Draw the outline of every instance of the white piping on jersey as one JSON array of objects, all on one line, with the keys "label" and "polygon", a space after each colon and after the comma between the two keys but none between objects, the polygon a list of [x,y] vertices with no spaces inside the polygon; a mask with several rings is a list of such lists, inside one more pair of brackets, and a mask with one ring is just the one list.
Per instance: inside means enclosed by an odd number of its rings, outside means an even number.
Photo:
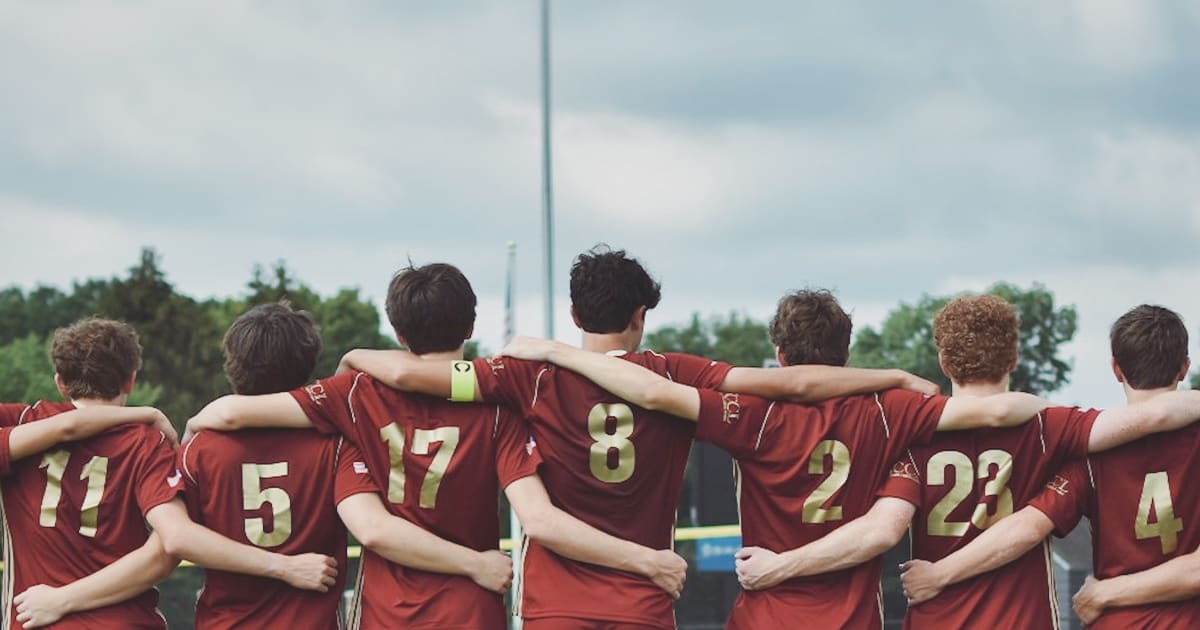
[{"label": "white piping on jersey", "polygon": [[740,465],[737,459],[733,459],[732,461],[735,484],[735,496],[738,515],[738,520],[739,526],[742,522],[742,514],[741,510],[742,496],[742,474],[740,469]]},{"label": "white piping on jersey", "polygon": [[360,372],[356,376],[347,396],[347,404],[353,424],[357,424],[357,419],[352,402],[355,392],[360,380],[364,373]]},{"label": "white piping on jersey", "polygon": [[1089,476],[1089,482],[1094,490],[1096,485],[1094,479],[1094,474],[1092,468],[1090,457],[1085,459],[1087,469]]},{"label": "white piping on jersey", "polygon": [[539,372],[536,378],[535,383],[534,391],[531,404],[531,408],[536,405],[540,388],[540,382],[543,376],[543,375],[547,373],[549,368],[543,367]]},{"label": "white piping on jersey", "polygon": [[501,410],[499,404],[495,408],[496,411],[495,416],[493,431],[493,439],[498,435],[498,428],[499,422],[501,415]]},{"label": "white piping on jersey", "polygon": [[519,562],[514,563],[516,566],[516,571],[520,573],[519,581],[517,580],[518,587],[513,595],[512,608],[512,617],[522,617],[523,611],[523,592],[526,584],[525,567],[525,561],[528,549],[529,539],[522,531],[522,535],[519,548]]},{"label": "white piping on jersey", "polygon": [[186,474],[193,484],[199,485],[193,474],[191,472],[188,465],[188,461],[190,453],[190,449],[195,442],[199,439],[203,432],[196,435],[184,446],[182,459],[183,471]]},{"label": "white piping on jersey", "polygon": [[31,406],[27,406],[22,412],[18,420],[18,425],[23,424],[26,419],[27,414],[36,408],[42,401],[39,400]]},{"label": "white piping on jersey", "polygon": [[888,424],[885,412],[878,393],[874,394],[874,398],[881,415],[881,419],[885,432],[885,437],[890,439],[890,428]]},{"label": "white piping on jersey", "polygon": [[351,630],[357,630],[361,627],[362,597],[364,581],[365,565],[365,557],[360,559],[359,566],[355,582],[354,594],[352,598],[347,623],[347,627]]},{"label": "white piping on jersey", "polygon": [[0,489],[0,520],[3,524],[3,543],[4,547],[3,556],[5,567],[3,574],[3,588],[0,596],[3,600],[3,618],[0,622],[0,630],[10,630],[10,625],[13,614],[12,610],[15,585],[15,569],[12,548],[13,550],[12,538],[8,520],[3,505],[3,491]]},{"label": "white piping on jersey", "polygon": [[882,582],[882,575],[881,577],[876,595],[877,595],[877,606],[881,624],[881,626],[886,626],[886,620],[884,610]]},{"label": "white piping on jersey", "polygon": [[1043,454],[1046,452],[1045,433],[1045,426],[1042,412],[1038,412],[1037,417],[1039,424],[1039,438],[1041,443],[1041,447]]},{"label": "white piping on jersey", "polygon": [[775,401],[773,400],[764,414],[763,422],[758,435],[755,446],[755,450],[758,450],[762,440],[763,435],[765,432],[765,428],[775,405]]},{"label": "white piping on jersey", "polygon": [[1058,603],[1057,588],[1054,568],[1051,556],[1051,544],[1049,538],[1043,540],[1042,544],[1046,565],[1046,570],[1048,582],[1048,589],[1052,619],[1052,628],[1055,630],[1060,630],[1060,618],[1061,612]]}]

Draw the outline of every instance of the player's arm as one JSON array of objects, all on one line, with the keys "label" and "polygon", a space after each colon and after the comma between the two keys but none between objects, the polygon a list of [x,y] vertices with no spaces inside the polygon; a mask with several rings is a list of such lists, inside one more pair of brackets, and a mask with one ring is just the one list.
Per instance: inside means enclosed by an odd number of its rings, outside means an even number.
[{"label": "player's arm", "polygon": [[192,435],[204,430],[231,431],[252,428],[312,428],[313,424],[295,398],[288,392],[253,396],[241,395],[227,395],[210,402],[199,412],[188,420],[185,435],[185,442]]},{"label": "player's arm", "polygon": [[804,546],[779,553],[757,547],[745,547],[736,554],[736,570],[740,584],[747,590],[761,590],[770,588],[794,577],[813,575],[846,569],[866,562],[894,547],[903,537],[915,513],[915,506],[906,501],[891,497],[878,498],[867,514],[846,523],[823,537]]},{"label": "player's arm", "polygon": [[1170,431],[1184,427],[1200,419],[1200,390],[1183,390],[1163,393],[1141,402],[1101,412],[1094,421],[1089,438],[1088,447],[1090,452],[1102,451],[1153,433]]},{"label": "player's arm", "polygon": [[1007,565],[1044,541],[1054,530],[1054,522],[1037,508],[1028,506],[996,522],[964,547],[934,563],[922,560],[911,560],[901,565],[904,588],[911,604],[920,603],[936,596],[948,586]]},{"label": "player's arm", "polygon": [[161,538],[164,549],[169,555],[180,557],[207,568],[240,573],[281,580],[296,588],[326,592],[337,574],[336,562],[333,558],[319,554],[309,553],[292,556],[275,553],[258,547],[233,541],[191,520],[181,499],[176,499],[153,508],[145,515],[148,521]]},{"label": "player's arm", "polygon": [[698,390],[692,387],[674,382],[631,362],[594,352],[589,352],[560,342],[524,337],[518,337],[501,352],[505,355],[523,359],[550,362],[578,373],[620,398],[646,409],[660,411],[693,421],[697,419],[700,411],[700,398]]},{"label": "player's arm", "polygon": [[441,360],[424,360],[404,350],[380,350],[354,349],[344,355],[339,363],[338,372],[359,371],[366,373],[383,384],[398,390],[416,392],[462,401],[481,401],[480,388],[474,371],[465,372],[458,377],[468,379],[458,387],[470,388],[464,395],[454,392],[452,362]]},{"label": "player's arm", "polygon": [[53,587],[42,584],[33,586],[15,597],[13,602],[17,610],[17,619],[26,628],[38,628],[54,623],[69,614],[104,607],[128,600],[146,591],[167,578],[179,563],[179,559],[166,554],[157,534],[152,533],[142,546],[92,574],[59,587]]},{"label": "player's arm", "polygon": [[148,424],[164,433],[172,443],[178,444],[178,436],[174,428],[162,412],[152,407],[125,407],[105,405],[95,405],[64,412],[41,421],[18,425],[12,428],[9,439],[10,460],[16,460],[42,452],[60,444],[84,439],[118,426],[129,424]]},{"label": "player's arm", "polygon": [[1151,569],[1098,581],[1089,576],[1084,586],[1073,598],[1073,607],[1085,623],[1092,623],[1106,608],[1181,601],[1200,596],[1200,549],[1185,555],[1178,556]]},{"label": "player's arm", "polygon": [[754,395],[773,400],[791,400],[799,402],[816,402],[832,398],[899,388],[931,395],[939,393],[939,386],[927,380],[897,369],[869,369],[813,365],[798,365],[771,369],[761,368],[737,367],[730,369],[724,380],[718,387],[720,391]]},{"label": "player's arm", "polygon": [[605,533],[570,515],[553,505],[539,477],[532,475],[517,480],[506,486],[505,493],[525,529],[526,535],[560,555],[573,560],[640,574],[648,578],[675,598],[680,596],[686,573],[686,561],[670,550],[655,550]]},{"label": "player's arm", "polygon": [[394,563],[420,570],[468,577],[483,588],[500,593],[507,591],[512,579],[511,557],[498,550],[479,551],[448,541],[402,518],[393,515],[387,510],[379,496],[374,493],[363,492],[349,496],[338,504],[337,509],[342,521],[359,542],[377,554]]},{"label": "player's arm", "polygon": [[1041,410],[1053,404],[1032,394],[1013,392],[1007,392],[988,396],[977,397],[954,396],[947,400],[937,426],[938,431],[960,430],[987,427],[1004,427],[1020,425],[1037,415]]}]

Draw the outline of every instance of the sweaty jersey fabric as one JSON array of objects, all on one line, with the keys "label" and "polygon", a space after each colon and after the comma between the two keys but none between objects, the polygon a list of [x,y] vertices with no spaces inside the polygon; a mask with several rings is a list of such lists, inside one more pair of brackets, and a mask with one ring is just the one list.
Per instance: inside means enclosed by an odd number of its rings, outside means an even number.
[{"label": "sweaty jersey fabric", "polygon": [[[174,465],[174,451],[161,432],[144,425],[128,425],[21,460],[12,466],[12,474],[2,481],[5,552],[3,629],[20,628],[11,598],[36,584],[60,586],[90,575],[144,544],[149,534],[144,518],[147,511],[174,499],[183,487]],[[156,609],[158,594],[153,588],[125,602],[68,616],[53,626],[57,629],[84,630],[162,629],[167,625]],[[76,408],[72,403],[42,402],[32,405],[0,405],[0,425],[9,426],[38,421]]]},{"label": "sweaty jersey fabric", "polygon": [[[1092,529],[1094,574],[1101,579],[1143,571],[1200,548],[1200,496],[1191,491],[1190,484],[1200,476],[1200,425],[1194,424],[1176,431],[1154,434],[1090,457],[1064,469],[1031,504],[1051,518],[1060,536],[1069,532],[1084,514],[1090,519]],[[1181,602],[1153,604],[1107,609],[1089,628],[1104,630],[1126,629],[1151,630],[1200,627],[1200,597]]]},{"label": "sweaty jersey fabric", "polygon": [[342,595],[346,581],[346,530],[335,510],[338,502],[356,493],[377,491],[358,449],[338,437],[324,436],[310,430],[248,430],[235,433],[201,432],[180,450],[179,467],[184,474],[185,496],[192,519],[231,539],[284,554],[318,553],[332,557],[339,563],[336,582],[326,594],[293,588],[281,580],[207,569],[204,588],[196,608],[196,630],[229,630],[252,627],[265,630],[332,629],[340,628]]},{"label": "sweaty jersey fabric", "polygon": [[[499,357],[474,361],[482,397],[518,409],[527,420],[545,461],[541,475],[553,502],[571,515],[609,534],[656,549],[671,549],[683,476],[695,428],[694,423],[630,405],[578,374],[549,364]],[[675,628],[674,602],[667,593],[642,576],[565,559],[534,542],[527,543],[520,614],[527,619],[558,617],[649,625],[660,628]],[[692,356],[643,352],[622,355],[625,359],[682,383],[698,387],[715,387],[723,381],[731,366]]]},{"label": "sweaty jersey fabric", "polygon": [[[836,398],[816,405],[775,402],[751,396],[702,391],[697,437],[725,449],[737,460],[743,544],[781,552],[813,542],[868,510],[891,462],[912,444],[927,441],[936,429],[947,399],[892,389],[883,393]],[[882,627],[881,568],[879,559],[842,571],[792,579],[768,590],[741,592],[726,628],[743,630],[794,627],[800,619],[806,627],[877,630]]]},{"label": "sweaty jersey fabric", "polygon": [[[1017,510],[1038,494],[1055,471],[1069,458],[1086,457],[1092,425],[1100,412],[1060,407],[1047,409],[1027,423],[1016,427],[939,433],[928,446],[915,448],[897,463],[879,496],[902,498],[917,507],[912,527],[912,558],[936,562],[968,544],[993,523]],[[994,627],[1053,630],[1060,624],[1048,541],[998,570],[952,585],[935,598],[907,609],[905,629]]]},{"label": "sweaty jersey fabric", "polygon": [[11,472],[11,459],[10,440],[13,427],[0,427],[0,478],[8,476]]},{"label": "sweaty jersey fabric", "polygon": [[[499,548],[498,488],[535,474],[542,459],[521,420],[496,405],[453,403],[440,398],[392,390],[363,373],[348,373],[320,381],[291,393],[320,432],[341,433],[360,447],[373,480],[379,487],[391,512],[445,539],[481,551]],[[350,622],[353,628],[477,628],[485,630],[508,628],[502,598],[462,576],[433,573],[396,565],[369,551],[364,551],[359,579],[359,596]]]}]

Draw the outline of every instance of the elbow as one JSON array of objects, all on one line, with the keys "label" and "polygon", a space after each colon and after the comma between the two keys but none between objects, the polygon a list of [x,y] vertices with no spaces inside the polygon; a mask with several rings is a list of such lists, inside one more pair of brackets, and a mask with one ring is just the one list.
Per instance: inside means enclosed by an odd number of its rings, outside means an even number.
[{"label": "elbow", "polygon": [[642,406],[649,410],[656,411],[664,409],[669,403],[671,399],[672,389],[674,383],[665,379],[656,379],[653,384],[648,385],[643,389],[642,396]]},{"label": "elbow", "polygon": [[362,546],[372,550],[377,550],[381,543],[381,537],[376,529],[371,527],[357,527],[350,531]]},{"label": "elbow", "polygon": [[890,550],[898,544],[903,538],[906,529],[892,529],[885,527],[873,528],[866,536],[866,538],[863,542],[864,546],[872,550],[876,556],[884,553]]},{"label": "elbow", "polygon": [[553,528],[550,525],[551,516],[545,511],[538,511],[534,513],[525,515],[529,518],[520,518],[524,534],[526,536],[532,540],[542,544],[548,543],[548,539]]},{"label": "elbow", "polygon": [[165,554],[173,559],[178,563],[178,558],[184,558],[188,556],[187,552],[186,533],[172,530],[173,531],[159,531],[162,547]]},{"label": "elbow", "polygon": [[72,442],[81,439],[82,435],[82,423],[76,419],[68,415],[61,422],[59,429],[58,442]]}]

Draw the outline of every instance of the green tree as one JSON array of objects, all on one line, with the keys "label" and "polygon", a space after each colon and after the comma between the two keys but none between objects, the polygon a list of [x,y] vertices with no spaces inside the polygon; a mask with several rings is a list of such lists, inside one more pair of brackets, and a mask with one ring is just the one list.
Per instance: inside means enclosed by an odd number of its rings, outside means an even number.
[{"label": "green tree", "polygon": [[[49,340],[31,334],[0,348],[0,401],[31,403],[41,400],[63,400],[54,381],[54,369],[49,352]],[[130,405],[156,405],[161,397],[163,388],[139,380],[128,400]]]},{"label": "green tree", "polygon": [[1200,370],[1199,370],[1193,374],[1191,378],[1190,385],[1193,389],[1200,389]]},{"label": "green tree", "polygon": [[766,325],[736,312],[732,312],[726,317],[715,315],[703,320],[699,313],[694,313],[689,323],[685,326],[669,325],[660,328],[646,335],[644,346],[660,352],[681,352],[706,357],[740,366],[761,367],[765,359],[772,358],[775,353]]},{"label": "green tree", "polygon": [[[1074,338],[1077,325],[1077,312],[1074,306],[1056,307],[1053,293],[1039,283],[1026,290],[1006,283],[997,283],[986,292],[1000,296],[1014,305],[1021,320],[1018,365],[1011,378],[1011,385],[1014,390],[1045,394],[1055,391],[1067,383],[1073,364],[1059,355],[1060,346]],[[879,330],[869,327],[863,328],[856,337],[851,356],[851,365],[863,367],[898,367],[938,383],[949,392],[950,381],[941,371],[933,337],[932,320],[939,309],[956,296],[936,296],[924,295],[915,305],[903,303],[890,313]]]}]

